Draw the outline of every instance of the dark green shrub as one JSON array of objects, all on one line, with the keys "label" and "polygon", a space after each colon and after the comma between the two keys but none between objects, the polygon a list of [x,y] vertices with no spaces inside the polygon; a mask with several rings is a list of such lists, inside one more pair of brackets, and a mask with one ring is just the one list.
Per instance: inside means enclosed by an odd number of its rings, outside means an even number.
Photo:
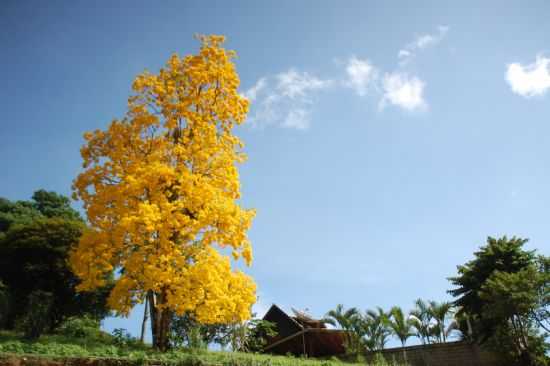
[{"label": "dark green shrub", "polygon": [[20,320],[19,326],[24,335],[25,338],[30,339],[36,339],[47,330],[49,323],[49,317],[53,303],[53,295],[48,292],[39,290],[31,292],[27,304],[26,312]]},{"label": "dark green shrub", "polygon": [[10,296],[7,286],[5,286],[0,280],[0,327],[2,327],[8,318],[9,314],[9,310]]},{"label": "dark green shrub", "polygon": [[23,344],[19,341],[9,341],[1,344],[0,345],[0,353],[25,353],[25,350]]},{"label": "dark green shrub", "polygon": [[57,333],[68,337],[81,338],[95,338],[99,334],[100,330],[100,323],[99,321],[88,316],[82,317],[72,317],[65,320],[57,330]]},{"label": "dark green shrub", "polygon": [[[40,190],[35,192],[31,201],[10,201],[0,197],[0,280],[9,290],[9,307],[0,310],[4,315],[0,314],[0,325],[3,329],[14,330],[27,316],[27,306],[31,292],[39,290],[51,293],[53,297],[53,310],[47,316],[49,329],[54,330],[68,317],[89,314],[97,318],[103,318],[109,314],[106,301],[113,283],[111,276],[107,279],[107,287],[90,292],[77,292],[75,287],[80,281],[68,266],[68,252],[79,240],[85,224],[77,211],[71,208],[69,198],[55,193]],[[2,306],[2,296],[0,291],[0,309]]]},{"label": "dark green shrub", "polygon": [[131,335],[126,329],[122,328],[117,328],[112,331],[113,340],[115,345],[121,347],[128,347],[128,346],[137,342],[137,340],[133,337]]}]

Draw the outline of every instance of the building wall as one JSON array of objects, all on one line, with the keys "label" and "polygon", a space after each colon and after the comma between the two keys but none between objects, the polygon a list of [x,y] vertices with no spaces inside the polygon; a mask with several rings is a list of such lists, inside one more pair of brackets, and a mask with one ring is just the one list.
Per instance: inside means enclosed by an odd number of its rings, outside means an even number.
[{"label": "building wall", "polygon": [[[481,349],[477,346],[464,342],[451,342],[447,343],[416,346],[401,348],[395,348],[383,350],[379,352],[388,362],[393,362],[402,363],[406,352],[407,363],[411,366],[499,366],[501,365],[496,354]],[[367,355],[367,361],[372,361],[376,354],[370,351]]]}]

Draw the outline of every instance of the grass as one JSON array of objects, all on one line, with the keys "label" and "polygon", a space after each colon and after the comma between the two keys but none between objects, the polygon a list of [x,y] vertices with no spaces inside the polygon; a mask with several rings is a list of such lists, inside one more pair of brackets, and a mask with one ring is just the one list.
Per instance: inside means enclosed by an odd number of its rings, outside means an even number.
[{"label": "grass", "polygon": [[[0,355],[9,356],[15,355],[55,359],[64,358],[89,358],[114,359],[127,362],[134,365],[199,366],[347,366],[360,365],[356,363],[344,362],[335,358],[324,360],[308,359],[289,356],[278,356],[259,354],[202,350],[182,348],[163,353],[153,350],[150,346],[141,344],[135,341],[130,341],[123,345],[117,345],[114,337],[108,334],[100,332],[92,336],[82,337],[69,337],[62,335],[44,335],[37,340],[30,342],[25,340],[18,334],[11,332],[0,332]],[[371,366],[390,365],[384,362],[377,362]]]}]

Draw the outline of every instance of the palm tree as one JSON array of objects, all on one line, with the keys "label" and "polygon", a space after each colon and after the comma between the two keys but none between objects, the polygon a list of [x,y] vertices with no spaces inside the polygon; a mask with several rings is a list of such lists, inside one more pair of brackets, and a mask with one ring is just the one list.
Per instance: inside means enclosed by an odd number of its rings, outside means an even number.
[{"label": "palm tree", "polygon": [[353,351],[354,345],[361,336],[358,332],[360,330],[361,322],[361,316],[357,308],[353,307],[346,310],[342,304],[338,304],[335,309],[328,312],[322,320],[324,322],[336,326],[345,331],[346,337],[345,346],[349,351]]},{"label": "palm tree", "polygon": [[450,317],[453,306],[451,302],[445,302],[439,303],[435,301],[429,301],[429,307],[428,311],[433,318],[436,322],[437,326],[436,333],[437,339],[445,343],[448,335],[452,329],[446,329],[446,320]]},{"label": "palm tree", "polygon": [[412,325],[416,330],[416,336],[421,339],[422,344],[431,344],[431,339],[430,324],[432,320],[432,316],[429,310],[429,305],[425,301],[421,299],[417,299],[415,302],[415,308],[410,311],[409,319]]},{"label": "palm tree", "polygon": [[384,312],[382,308],[378,307],[374,310],[367,310],[364,317],[366,342],[367,347],[371,350],[383,350],[391,333],[390,326],[389,314]]},{"label": "palm tree", "polygon": [[469,315],[463,311],[464,310],[460,307],[454,309],[453,319],[450,324],[448,328],[449,332],[455,331],[459,333],[460,340],[464,340],[472,343],[475,339],[473,332],[472,324]]},{"label": "palm tree", "polygon": [[434,321],[433,321],[428,324],[428,332],[429,336],[432,341],[432,343],[442,343],[441,328],[440,324]]},{"label": "palm tree", "polygon": [[358,311],[351,319],[349,336],[350,334],[349,348],[349,352],[357,356],[365,350],[365,343],[366,327],[366,323],[364,318]]},{"label": "palm tree", "polygon": [[402,347],[405,347],[406,342],[408,338],[409,338],[415,335],[412,331],[413,326],[411,320],[405,316],[401,308],[395,305],[390,311],[391,318],[389,324],[393,332],[397,338],[401,341]]},{"label": "palm tree", "polygon": [[353,318],[357,316],[359,312],[357,308],[353,307],[345,311],[343,304],[338,304],[334,310],[330,310],[325,316],[322,320],[324,322],[339,327],[343,330],[349,330],[353,322]]},{"label": "palm tree", "polygon": [[410,318],[406,317],[400,307],[394,306],[390,311],[391,318],[389,324],[394,333],[400,340],[403,348],[403,352],[404,362],[407,363],[407,357],[405,348],[406,342],[409,337],[414,336],[412,329],[413,327]]}]

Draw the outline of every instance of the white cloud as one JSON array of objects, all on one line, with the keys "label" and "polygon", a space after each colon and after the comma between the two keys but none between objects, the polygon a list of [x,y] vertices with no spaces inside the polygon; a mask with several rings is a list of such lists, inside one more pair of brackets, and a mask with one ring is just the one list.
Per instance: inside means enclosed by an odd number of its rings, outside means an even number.
[{"label": "white cloud", "polygon": [[415,76],[411,77],[404,73],[393,73],[385,74],[382,84],[383,94],[380,104],[380,108],[383,109],[388,103],[410,111],[417,110],[421,110],[427,107],[423,94],[425,83]]},{"label": "white cloud", "polygon": [[399,59],[411,57],[412,54],[411,51],[406,50],[404,49],[400,49],[398,53],[398,57]]},{"label": "white cloud", "polygon": [[346,68],[347,78],[348,78],[346,84],[350,87],[354,89],[359,96],[365,96],[369,89],[378,78],[378,71],[369,60],[365,59],[362,60],[352,56],[348,61]]},{"label": "white cloud", "polygon": [[292,128],[303,130],[309,128],[310,124],[310,111],[303,109],[294,109],[289,111],[282,125],[283,127]]},{"label": "white cloud", "polygon": [[264,77],[258,80],[255,85],[242,94],[252,102],[249,118],[249,122],[252,126],[263,127],[270,125],[301,130],[307,130],[311,124],[311,106],[313,105],[316,93],[330,87],[333,83],[331,80],[318,78],[306,72],[300,72],[294,69],[291,69],[287,71],[273,76]]},{"label": "white cloud", "polygon": [[403,49],[399,50],[398,54],[398,58],[402,66],[408,63],[412,59],[416,56],[417,51],[424,49],[428,47],[437,45],[439,43],[444,39],[450,28],[447,26],[440,26],[437,28],[437,32],[430,34],[425,34],[417,36],[414,41],[406,45]]},{"label": "white cloud", "polygon": [[[248,122],[250,126],[259,127],[273,126],[298,130],[306,130],[311,127],[313,109],[318,93],[334,86],[343,86],[351,89],[360,97],[370,96],[378,99],[379,108],[384,109],[387,105],[392,105],[408,111],[425,110],[428,106],[424,96],[426,83],[417,76],[404,72],[404,68],[391,72],[385,72],[373,64],[369,59],[352,56],[344,62],[336,61],[344,70],[345,74],[341,78],[331,79],[318,77],[310,73],[292,68],[284,72],[259,78],[256,83],[242,94],[252,102]],[[398,52],[399,63],[402,68],[416,56],[419,51],[436,45],[445,38],[449,30],[448,26],[440,26],[433,33],[420,35]],[[512,69],[519,67],[523,77],[530,71],[518,64],[511,64]],[[548,71],[546,67],[550,64],[550,60],[544,59],[544,72]],[[550,88],[550,75],[546,74],[546,80]]]},{"label": "white cloud", "polygon": [[266,79],[264,78],[260,78],[256,83],[254,86],[249,89],[244,93],[243,94],[244,97],[250,100],[250,102],[254,102],[256,100],[257,96],[266,86]]},{"label": "white cloud", "polygon": [[301,97],[306,97],[308,92],[323,89],[327,87],[331,84],[331,80],[322,80],[310,75],[306,72],[300,73],[291,68],[288,72],[281,73],[276,76],[278,82],[277,87],[282,96],[285,96],[293,99]]},{"label": "white cloud", "polygon": [[531,97],[544,95],[550,88],[550,58],[546,58],[541,56],[537,56],[536,60],[533,64],[524,65],[517,63],[512,63],[507,65],[506,80],[509,84],[513,92],[527,98]]}]

